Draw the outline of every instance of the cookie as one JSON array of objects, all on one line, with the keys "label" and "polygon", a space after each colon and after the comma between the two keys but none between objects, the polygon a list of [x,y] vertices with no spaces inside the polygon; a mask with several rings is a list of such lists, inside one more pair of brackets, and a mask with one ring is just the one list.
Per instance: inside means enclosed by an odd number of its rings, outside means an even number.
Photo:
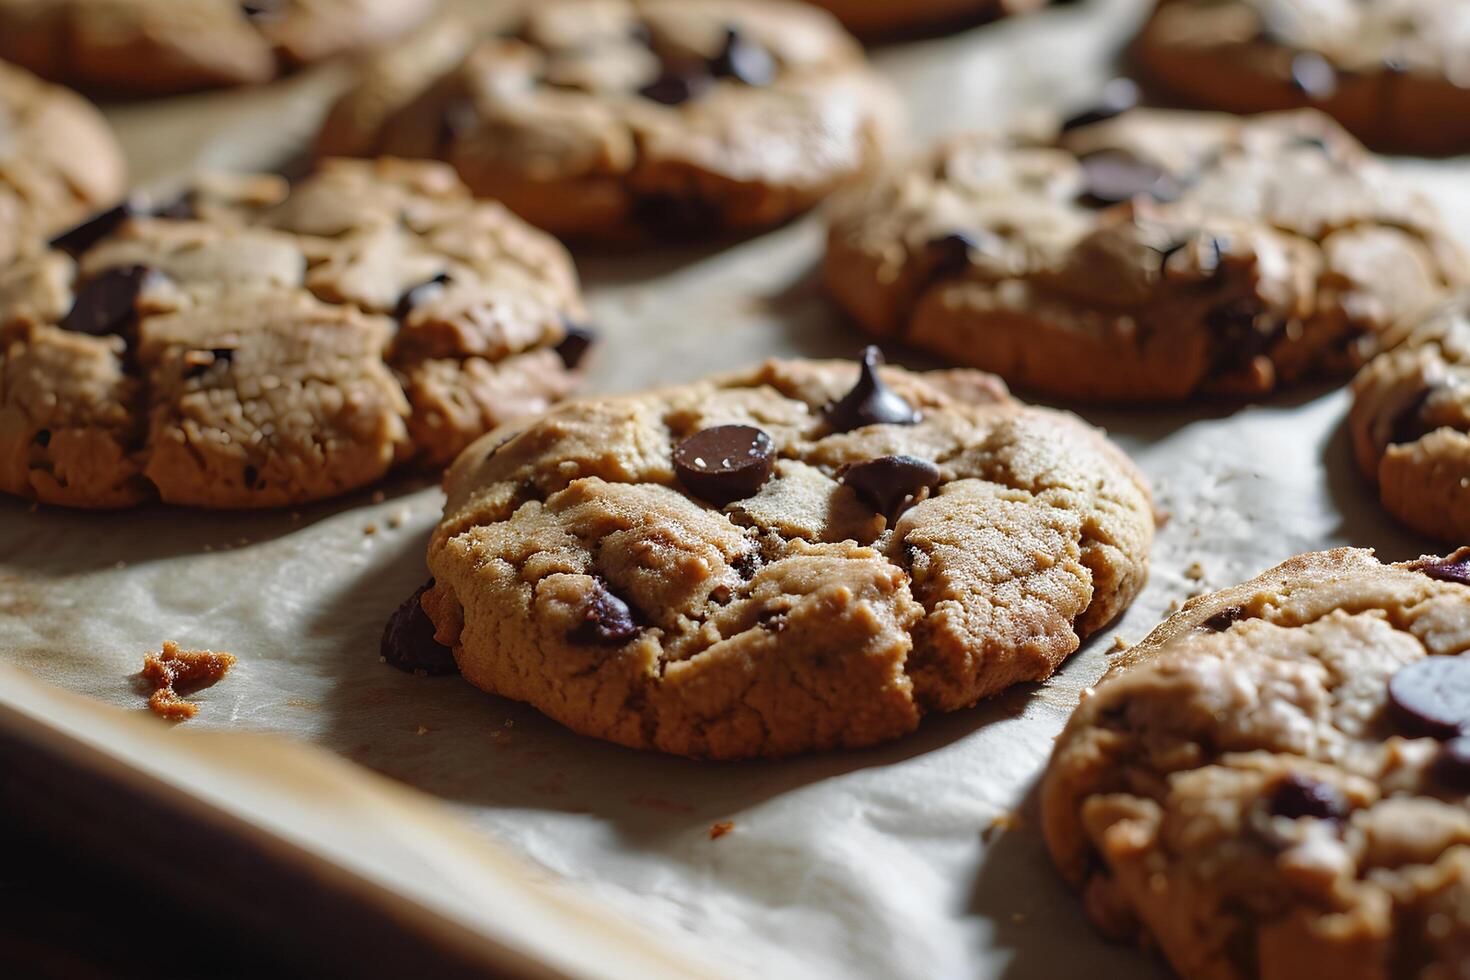
[{"label": "cookie", "polygon": [[488,435],[462,454],[446,476],[447,505],[427,554],[434,581],[421,603],[468,681],[489,692],[527,702],[578,732],[637,748],[726,759],[869,745],[912,731],[926,712],[959,710],[1017,683],[1043,679],[1086,638],[1125,608],[1143,584],[1153,529],[1149,494],[1133,465],[1100,433],[1070,415],[1024,406],[990,376],[968,371],[918,373],[883,367],[873,348],[862,363],[785,360],[675,388],[569,403],[538,419]]},{"label": "cookie", "polygon": [[1083,896],[1088,915],[1107,933],[1155,945],[1183,978],[1328,977],[1348,979],[1459,977],[1470,960],[1470,738],[1470,593],[1470,551],[1396,565],[1380,564],[1365,550],[1342,549],[1299,556],[1243,585],[1191,601],[1120,659],[1078,708],[1058,741],[1040,789],[1044,832],[1054,863]]},{"label": "cookie", "polygon": [[1044,4],[1047,0],[915,0],[905,3],[895,3],[890,0],[809,0],[832,12],[847,28],[864,37],[872,37],[913,30],[980,22],[1035,9]]},{"label": "cookie", "polygon": [[448,160],[476,194],[497,197],[529,222],[559,235],[600,239],[691,238],[771,226],[807,209],[834,189],[871,170],[893,137],[898,106],[893,91],[866,66],[861,49],[825,12],[783,0],[546,0],[498,29],[451,18],[366,66],[359,86],[333,107],[318,141],[322,153],[340,155],[387,155]]},{"label": "cookie", "polygon": [[1135,43],[1136,58],[1145,71],[1173,92],[1206,107],[1243,113],[1311,107],[1331,114],[1358,137],[1377,149],[1419,153],[1448,153],[1470,149],[1470,7],[1461,0],[1163,0]]},{"label": "cookie", "polygon": [[1401,344],[1373,359],[1355,378],[1348,425],[1355,457],[1364,475],[1378,489],[1384,507],[1404,524],[1427,536],[1451,542],[1470,540],[1470,293],[1462,294],[1416,326]]},{"label": "cookie", "polygon": [[418,24],[434,8],[433,0],[55,0],[0,0],[0,56],[46,77],[72,85],[114,94],[157,95],[212,87],[264,83],[285,71],[341,53],[370,47],[389,41]]},{"label": "cookie", "polygon": [[126,187],[125,164],[121,151],[101,114],[87,102],[63,88],[44,83],[28,73],[0,62],[0,269],[12,262],[23,251],[43,244],[49,236],[121,197]]},{"label": "cookie", "polygon": [[1128,108],[1133,92],[1126,81],[1108,86],[1103,104],[1064,123],[1030,132],[962,135],[835,209],[823,275],[830,294],[867,332],[927,349],[955,363],[991,370],[1021,388],[1093,402],[1178,402],[1197,396],[1255,397],[1312,375],[1344,375],[1376,351],[1381,335],[1470,278],[1470,261],[1439,220],[1434,205],[1389,172],[1325,116],[1307,111],[1242,119],[1225,115]]},{"label": "cookie", "polygon": [[185,197],[149,207],[130,201],[56,237],[54,247],[0,272],[0,491],[51,503],[82,507],[123,507],[155,498],[171,503],[224,508],[280,506],[330,497],[374,481],[398,463],[443,464],[477,436],[509,418],[542,410],[569,392],[587,337],[573,267],[562,246],[492,202],[475,202],[443,164],[385,161],[333,161],[292,189],[274,177],[207,178]]}]

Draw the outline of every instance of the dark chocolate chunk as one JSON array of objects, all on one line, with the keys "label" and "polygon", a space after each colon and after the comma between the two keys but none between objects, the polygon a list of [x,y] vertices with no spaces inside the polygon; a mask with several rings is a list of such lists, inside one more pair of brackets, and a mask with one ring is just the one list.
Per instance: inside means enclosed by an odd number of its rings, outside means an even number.
[{"label": "dark chocolate chunk", "polygon": [[744,581],[750,581],[762,564],[762,558],[759,550],[754,549],[732,560],[730,564],[732,569],[736,571]]},{"label": "dark chocolate chunk", "polygon": [[1470,726],[1470,656],[1447,656],[1430,656],[1401,668],[1390,678],[1388,686],[1389,702],[1392,716],[1402,730],[1413,736],[1427,736],[1443,740],[1456,737]]},{"label": "dark chocolate chunk", "polygon": [[923,415],[900,396],[885,385],[879,376],[877,368],[884,360],[878,347],[870,345],[863,351],[859,378],[853,388],[840,399],[828,405],[824,411],[825,417],[834,432],[846,432],[872,424],[889,424],[908,425],[917,424]]},{"label": "dark chocolate chunk", "polygon": [[1459,549],[1450,555],[1443,558],[1426,559],[1412,563],[1409,567],[1435,579],[1470,586],[1470,547]]},{"label": "dark chocolate chunk", "polygon": [[590,328],[563,318],[564,337],[554,348],[568,370],[575,370],[579,365],[597,338],[597,333]]},{"label": "dark chocolate chunk", "polygon": [[148,266],[132,265],[107,270],[84,284],[77,292],[71,309],[59,324],[62,329],[97,336],[122,333],[135,316],[135,302],[144,284],[153,272]]},{"label": "dark chocolate chunk", "polygon": [[1271,792],[1268,805],[1271,814],[1295,819],[1305,817],[1328,820],[1343,820],[1352,809],[1347,799],[1337,788],[1306,776],[1293,773],[1278,781]]},{"label": "dark chocolate chunk", "polygon": [[1431,764],[1430,771],[1432,776],[1445,787],[1461,792],[1470,792],[1470,736],[1459,736],[1445,742]]},{"label": "dark chocolate chunk", "polygon": [[52,435],[49,429],[41,429],[36,432],[32,441],[37,445],[43,448],[47,447],[51,441]]},{"label": "dark chocolate chunk", "polygon": [[450,648],[439,643],[434,639],[435,627],[421,606],[421,597],[436,583],[431,579],[420,588],[390,616],[381,639],[380,652],[384,660],[393,667],[406,672],[433,675],[457,674],[458,668]]},{"label": "dark chocolate chunk", "polygon": [[673,462],[680,481],[690,492],[703,499],[719,505],[753,496],[771,476],[776,456],[775,446],[769,435],[760,429],[745,425],[721,425],[702,430],[680,442],[673,451]]},{"label": "dark chocolate chunk", "polygon": [[718,208],[709,202],[695,197],[666,193],[641,195],[635,199],[630,214],[633,221],[653,236],[669,239],[681,239],[704,235],[722,222]]},{"label": "dark chocolate chunk", "polygon": [[1244,608],[1240,606],[1229,606],[1202,621],[1201,626],[1212,631],[1219,632],[1226,630],[1234,623],[1244,618],[1246,614]]},{"label": "dark chocolate chunk", "polygon": [[416,306],[428,300],[434,295],[442,291],[444,286],[452,280],[447,273],[440,273],[434,277],[413,286],[403,292],[394,310],[393,317],[401,322],[409,316]]},{"label": "dark chocolate chunk", "polygon": [[1314,100],[1323,100],[1333,97],[1337,88],[1337,77],[1336,72],[1328,61],[1320,55],[1312,52],[1300,52],[1293,58],[1290,69],[1290,77],[1292,86]]},{"label": "dark chocolate chunk", "polygon": [[243,482],[247,488],[254,488],[259,478],[259,470],[253,465],[247,464],[243,469]]},{"label": "dark chocolate chunk", "polygon": [[764,45],[743,36],[734,26],[727,28],[725,43],[720,53],[709,62],[708,68],[711,75],[717,78],[732,78],[750,86],[766,86],[772,83],[776,74],[776,63],[770,52]]},{"label": "dark chocolate chunk", "polygon": [[133,201],[127,200],[114,207],[92,216],[82,223],[58,235],[49,242],[50,247],[78,256],[109,235],[130,219],[145,213]]},{"label": "dark chocolate chunk", "polygon": [[961,231],[956,231],[931,239],[927,246],[932,259],[932,275],[937,278],[961,275],[969,268],[971,251],[979,249],[980,245],[975,236]]},{"label": "dark chocolate chunk", "polygon": [[1266,353],[1284,329],[1279,319],[1268,315],[1261,303],[1253,298],[1239,298],[1220,305],[1206,314],[1205,323],[1214,334],[1216,354],[1214,361],[1214,371],[1228,374],[1246,367],[1258,356]]},{"label": "dark chocolate chunk", "polygon": [[581,614],[581,621],[568,636],[574,643],[616,645],[624,643],[636,636],[640,630],[627,603],[611,592],[606,581],[599,577],[594,577],[594,587]]},{"label": "dark chocolate chunk", "polygon": [[192,379],[200,377],[217,367],[226,367],[232,362],[235,351],[233,348],[217,348],[208,350],[212,360],[206,361],[201,359],[188,362],[184,373],[184,379]]},{"label": "dark chocolate chunk", "polygon": [[924,489],[934,490],[940,482],[940,471],[934,463],[912,456],[899,455],[881,457],[846,467],[839,476],[839,481],[852,489],[859,498],[886,517],[890,526]]},{"label": "dark chocolate chunk", "polygon": [[1093,206],[1109,206],[1128,201],[1140,196],[1147,196],[1161,202],[1167,202],[1176,198],[1180,192],[1180,185],[1174,177],[1159,167],[1122,150],[1100,150],[1080,158],[1083,185],[1081,195],[1083,202]]},{"label": "dark chocolate chunk", "polygon": [[1398,413],[1390,427],[1389,444],[1405,444],[1414,442],[1424,437],[1437,428],[1426,419],[1424,410],[1435,389],[1431,386],[1423,389]]},{"label": "dark chocolate chunk", "polygon": [[714,81],[703,66],[665,65],[659,77],[639,90],[639,94],[646,98],[667,106],[676,106],[701,96]]},{"label": "dark chocolate chunk", "polygon": [[1115,78],[1106,83],[1102,88],[1101,97],[1096,105],[1065,120],[1061,126],[1061,131],[1066,132],[1113,118],[1137,106],[1140,100],[1140,90],[1134,82],[1125,78]]}]

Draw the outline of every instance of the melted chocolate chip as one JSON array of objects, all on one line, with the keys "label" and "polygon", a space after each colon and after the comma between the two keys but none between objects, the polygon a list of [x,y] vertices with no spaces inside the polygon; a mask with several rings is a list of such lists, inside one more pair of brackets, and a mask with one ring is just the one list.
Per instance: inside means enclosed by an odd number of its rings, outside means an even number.
[{"label": "melted chocolate chip", "polygon": [[49,242],[50,247],[77,256],[84,252],[119,228],[128,220],[144,213],[133,201],[125,201],[116,206],[92,216],[82,223],[58,235]]},{"label": "melted chocolate chip", "polygon": [[43,448],[48,446],[52,437],[50,430],[46,429],[41,429],[36,432],[32,441],[37,445]]},{"label": "melted chocolate chip", "polygon": [[1263,306],[1254,298],[1239,298],[1217,307],[1206,314],[1204,323],[1214,332],[1216,352],[1214,370],[1223,373],[1230,373],[1248,366],[1254,359],[1267,351],[1284,329],[1278,320],[1269,316]]},{"label": "melted chocolate chip", "polygon": [[567,369],[574,370],[579,366],[586,354],[597,338],[597,333],[589,327],[563,319],[564,336],[554,349]]},{"label": "melted chocolate chip", "polygon": [[704,429],[682,441],[673,451],[673,462],[680,481],[691,493],[718,506],[754,495],[772,474],[776,455],[774,444],[769,435],[755,427],[743,425],[723,425]]},{"label": "melted chocolate chip", "polygon": [[435,583],[432,579],[419,589],[390,616],[381,639],[380,652],[384,660],[393,667],[411,673],[433,675],[446,675],[459,672],[451,650],[434,639],[434,625],[422,608],[421,598]]},{"label": "melted chocolate chip", "polygon": [[925,489],[932,490],[940,483],[940,471],[933,462],[911,456],[900,455],[881,457],[847,467],[839,476],[840,482],[852,489],[859,498],[886,517],[890,525]]},{"label": "melted chocolate chip", "polygon": [[884,384],[876,368],[884,362],[880,349],[870,345],[863,351],[859,378],[853,388],[840,399],[828,405],[824,412],[827,421],[834,432],[846,432],[873,424],[914,425],[923,417],[914,407]]},{"label": "melted chocolate chip", "polygon": [[594,587],[581,614],[581,622],[569,633],[569,639],[577,644],[619,645],[635,637],[640,631],[627,604],[611,592],[605,580],[597,576],[594,580]]},{"label": "melted chocolate chip", "polygon": [[1413,736],[1427,736],[1443,740],[1453,738],[1470,726],[1470,656],[1430,656],[1399,669],[1390,679],[1388,686],[1389,702],[1392,716],[1402,730]]},{"label": "melted chocolate chip", "polygon": [[1078,159],[1082,169],[1082,183],[1081,200],[1086,204],[1105,207],[1125,202],[1140,196],[1147,196],[1161,202],[1173,201],[1181,190],[1178,181],[1163,169],[1122,150],[1099,150]]},{"label": "melted chocolate chip", "polygon": [[259,476],[258,470],[255,466],[247,464],[243,469],[242,475],[244,484],[247,488],[254,488],[258,480]]},{"label": "melted chocolate chip", "polygon": [[443,287],[451,281],[451,277],[446,273],[441,273],[432,278],[412,286],[403,292],[393,312],[394,318],[401,322],[407,318],[418,305],[427,301],[436,294],[443,291]]},{"label": "melted chocolate chip", "polygon": [[1418,393],[1410,403],[1396,415],[1390,428],[1389,444],[1405,444],[1414,442],[1424,437],[1437,428],[1425,418],[1425,408],[1435,389],[1431,387],[1426,387]]},{"label": "melted chocolate chip", "polygon": [[153,270],[145,266],[133,265],[107,270],[84,284],[77,292],[71,309],[58,325],[63,329],[95,336],[122,333],[135,316],[136,299]]},{"label": "melted chocolate chip", "polygon": [[1114,78],[1102,87],[1101,98],[1096,105],[1065,120],[1061,126],[1061,131],[1066,132],[1113,118],[1137,106],[1140,100],[1140,90],[1134,82],[1125,78]]},{"label": "melted chocolate chip", "polygon": [[1331,98],[1337,90],[1337,75],[1330,63],[1320,55],[1312,52],[1301,52],[1293,58],[1290,69],[1290,79],[1293,87],[1314,100],[1323,100]]},{"label": "melted chocolate chip", "polygon": [[743,36],[739,30],[732,26],[727,29],[725,42],[721,52],[709,62],[708,69],[711,75],[717,78],[731,78],[751,86],[767,86],[775,79],[776,63],[770,52],[764,45]]},{"label": "melted chocolate chip", "polygon": [[1430,773],[1441,784],[1451,789],[1461,792],[1470,792],[1470,736],[1459,736],[1445,742],[1431,764]]},{"label": "melted chocolate chip", "polygon": [[947,277],[960,275],[969,268],[971,253],[979,248],[979,242],[971,235],[958,230],[932,239],[926,246],[932,258],[932,274],[936,277]]},{"label": "melted chocolate chip", "polygon": [[701,96],[714,81],[703,66],[692,66],[665,64],[659,77],[639,90],[639,94],[652,101],[668,106],[676,106]]},{"label": "melted chocolate chip", "polygon": [[199,361],[190,363],[186,366],[183,377],[187,379],[194,379],[202,376],[217,367],[226,367],[232,362],[235,351],[233,348],[215,348],[208,351],[212,358],[209,362]]},{"label": "melted chocolate chip", "polygon": [[1409,567],[1437,580],[1466,585],[1470,585],[1470,548],[1461,548],[1452,554],[1443,558],[1429,559],[1412,563]]},{"label": "melted chocolate chip", "polygon": [[1293,773],[1278,781],[1272,791],[1267,805],[1273,815],[1296,819],[1306,817],[1327,820],[1343,820],[1352,809],[1347,799],[1337,788],[1309,777]]},{"label": "melted chocolate chip", "polygon": [[1240,606],[1230,606],[1203,620],[1200,625],[1204,628],[1216,632],[1222,632],[1241,619],[1245,618],[1246,613],[1244,608]]}]

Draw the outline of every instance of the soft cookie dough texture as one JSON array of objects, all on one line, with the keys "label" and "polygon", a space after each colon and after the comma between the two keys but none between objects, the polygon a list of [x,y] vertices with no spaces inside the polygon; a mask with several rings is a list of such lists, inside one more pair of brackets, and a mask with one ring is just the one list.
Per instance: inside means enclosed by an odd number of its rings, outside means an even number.
[{"label": "soft cookie dough texture", "polygon": [[[926,712],[961,709],[1017,683],[1045,678],[1088,636],[1116,616],[1142,587],[1153,529],[1149,494],[1134,467],[1102,434],[1069,415],[1021,405],[991,377],[968,371],[917,373],[886,367],[880,377],[921,416],[916,423],[833,426],[823,409],[854,386],[857,370],[850,362],[772,361],[752,370],[646,394],[572,402],[527,425],[509,425],[466,450],[446,476],[447,508],[427,555],[436,583],[421,601],[466,679],[487,691],[527,702],[574,730],[630,746],[698,757],[735,758],[869,745],[910,732]],[[732,424],[766,432],[775,467],[764,485],[722,505],[703,500],[682,483],[672,459],[674,448],[696,433]],[[912,506],[887,512],[853,489],[853,466],[891,456],[909,456],[907,472],[930,470],[932,481]]]},{"label": "soft cookie dough texture", "polygon": [[928,349],[955,363],[993,371],[1017,387],[1096,402],[1175,402],[1206,395],[1254,397],[1308,376],[1345,374],[1378,350],[1381,336],[1470,279],[1470,260],[1438,218],[1436,206],[1395,176],[1329,119],[1311,110],[1245,119],[1217,114],[1133,109],[1111,114],[1101,110],[1037,132],[963,135],[844,203],[833,219],[824,274],[829,293],[867,332]]},{"label": "soft cookie dough texture", "polygon": [[895,134],[898,105],[890,86],[868,68],[859,45],[825,12],[788,0],[547,0],[529,5],[520,19],[450,16],[364,66],[359,84],[334,107],[318,142],[326,154],[364,156],[378,153],[449,161],[475,193],[498,198],[533,224],[564,236],[601,238],[704,237],[776,224],[812,206],[834,189],[873,169]]},{"label": "soft cookie dough texture", "polygon": [[44,83],[28,73],[0,62],[0,270],[13,261],[23,250],[42,245],[50,235],[69,226],[100,207],[118,199],[125,190],[126,179],[123,155],[101,114],[82,98],[60,87]]},{"label": "soft cookie dough texture", "polygon": [[1375,358],[1359,374],[1353,384],[1354,401],[1349,418],[1349,429],[1357,462],[1390,513],[1420,534],[1456,543],[1470,540],[1470,295],[1458,297],[1414,327],[1400,344]]},{"label": "soft cookie dough texture", "polygon": [[1136,57],[1145,70],[1173,91],[1206,107],[1244,113],[1312,106],[1330,114],[1371,146],[1385,150],[1421,153],[1448,153],[1470,149],[1470,5],[1461,0],[1163,0],[1134,45]]},{"label": "soft cookie dough texture", "polygon": [[577,348],[557,350],[582,314],[573,266],[562,247],[492,202],[475,202],[442,164],[334,161],[291,189],[275,177],[208,178],[183,199],[157,208],[117,208],[58,238],[57,247],[0,270],[0,490],[49,503],[83,507],[123,507],[158,497],[169,503],[231,508],[279,506],[328,497],[377,480],[398,463],[443,464],[474,438],[508,418],[540,410],[569,392]]},{"label": "soft cookie dough texture", "polygon": [[284,71],[341,53],[371,47],[388,41],[419,23],[435,6],[431,0],[105,0],[0,0],[0,56],[57,81],[110,94],[157,95],[218,86],[265,83]]},{"label": "soft cookie dough texture", "polygon": [[1470,553],[1397,565],[1379,564],[1369,551],[1342,549],[1299,556],[1245,584],[1191,601],[1125,654],[1082,702],[1059,739],[1041,787],[1044,836],[1058,869],[1081,891],[1088,915],[1110,935],[1149,942],[1188,980],[1454,978],[1470,963],[1470,761],[1464,737],[1445,742],[1423,735],[1423,716],[1404,718],[1403,680],[1429,678],[1407,693],[1454,715],[1470,705],[1470,665],[1422,662],[1465,657],[1470,637]]}]

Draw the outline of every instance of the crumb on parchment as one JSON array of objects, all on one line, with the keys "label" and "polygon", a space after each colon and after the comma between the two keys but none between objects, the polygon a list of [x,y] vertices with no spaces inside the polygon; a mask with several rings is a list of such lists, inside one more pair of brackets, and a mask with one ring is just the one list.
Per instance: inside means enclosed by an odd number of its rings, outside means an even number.
[{"label": "crumb on parchment", "polygon": [[194,717],[198,712],[199,706],[182,698],[179,688],[185,693],[212,685],[222,679],[236,662],[236,656],[225,652],[181,650],[175,641],[164,641],[160,654],[146,653],[141,676],[154,687],[147,706],[154,714],[169,720],[179,721]]},{"label": "crumb on parchment", "polygon": [[708,835],[710,840],[715,840],[728,834],[733,830],[735,825],[733,821],[721,821],[713,824],[709,827]]}]

